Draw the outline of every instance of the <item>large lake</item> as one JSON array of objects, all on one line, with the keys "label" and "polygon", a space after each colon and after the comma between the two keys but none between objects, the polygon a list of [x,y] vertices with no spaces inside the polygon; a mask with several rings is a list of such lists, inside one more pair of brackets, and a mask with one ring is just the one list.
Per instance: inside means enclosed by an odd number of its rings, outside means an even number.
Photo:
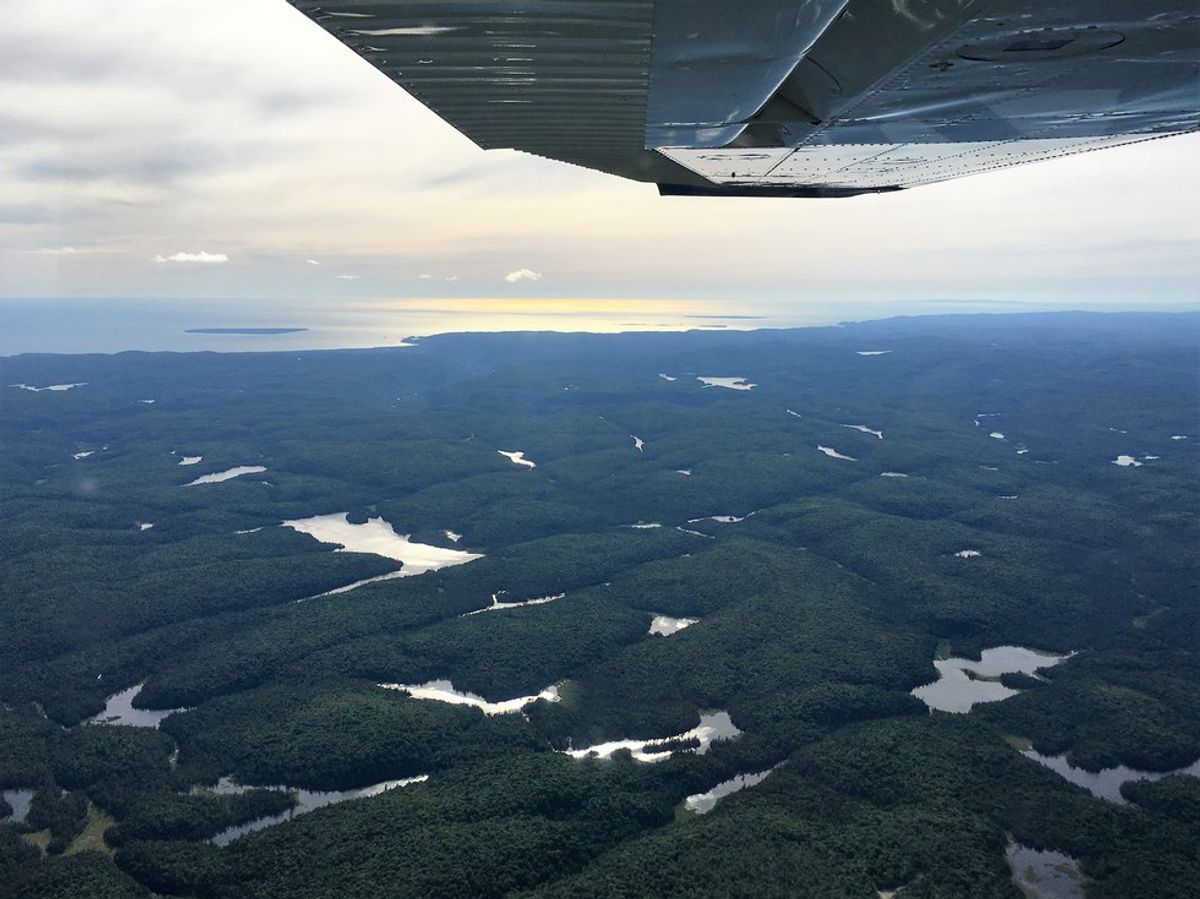
[{"label": "large lake", "polygon": [[741,297],[735,302],[710,299],[583,300],[526,300],[509,309],[492,298],[420,298],[368,299],[346,297],[342,299],[279,298],[274,300],[192,299],[0,299],[0,355],[34,352],[74,353],[155,350],[255,351],[399,346],[406,337],[465,331],[676,331],[696,329],[739,330],[829,325],[842,321],[876,319],[899,315],[1072,309],[1072,303],[1039,304],[984,301],[852,301],[800,300],[793,297],[759,300],[750,305]]}]

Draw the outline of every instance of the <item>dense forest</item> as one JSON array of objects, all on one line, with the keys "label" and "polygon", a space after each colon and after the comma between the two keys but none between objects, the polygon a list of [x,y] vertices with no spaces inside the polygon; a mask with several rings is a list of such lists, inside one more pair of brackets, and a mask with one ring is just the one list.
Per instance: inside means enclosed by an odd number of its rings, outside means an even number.
[{"label": "dense forest", "polygon": [[[623,896],[1010,897],[1039,894],[1037,879],[1005,861],[1013,845],[1063,853],[1078,864],[1077,896],[1190,898],[1200,880],[1200,733],[1200,315],[1017,315],[914,318],[791,331],[622,335],[454,334],[388,350],[0,357],[0,832],[0,898],[182,896],[196,899]],[[933,662],[1012,645],[1061,658],[1031,672],[966,670],[960,686],[1003,686],[1008,697],[955,714],[930,708],[911,692],[943,676]],[[346,534],[383,527],[389,539],[340,549],[283,523],[345,513]],[[1103,799],[1035,760],[1029,750],[1087,772],[1136,768],[1115,798]],[[770,773],[697,815],[686,800],[750,772]],[[705,385],[699,378],[745,378],[751,390]],[[413,695],[432,681],[458,703]],[[673,634],[650,633],[657,616],[680,620]],[[413,573],[424,557],[454,560]],[[705,730],[725,712],[732,731]],[[112,700],[134,687],[131,710]]]}]

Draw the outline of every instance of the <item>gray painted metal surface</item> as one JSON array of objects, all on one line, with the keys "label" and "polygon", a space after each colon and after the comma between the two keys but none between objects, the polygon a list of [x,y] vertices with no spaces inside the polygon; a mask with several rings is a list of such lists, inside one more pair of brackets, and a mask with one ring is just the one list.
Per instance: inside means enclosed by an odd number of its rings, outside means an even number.
[{"label": "gray painted metal surface", "polygon": [[805,196],[838,196],[906,188],[994,169],[1196,130],[1200,121],[1200,8],[1194,0],[749,0],[744,3],[676,0],[289,0],[483,148],[509,147],[660,185],[664,193]]}]

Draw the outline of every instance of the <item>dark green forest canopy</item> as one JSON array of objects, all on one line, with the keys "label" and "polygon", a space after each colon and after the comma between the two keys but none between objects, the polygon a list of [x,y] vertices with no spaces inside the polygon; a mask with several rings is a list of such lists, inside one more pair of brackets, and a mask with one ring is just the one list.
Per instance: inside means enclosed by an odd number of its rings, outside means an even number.
[{"label": "dark green forest canopy", "polygon": [[[4,357],[0,370],[0,789],[34,791],[25,824],[0,824],[0,897],[177,895],[198,897],[761,896],[1019,896],[1004,855],[1011,842],[1078,858],[1090,897],[1191,896],[1200,877],[1197,777],[1125,784],[1122,804],[1095,797],[1017,751],[1025,746],[1091,771],[1120,765],[1166,773],[1200,759],[1200,315],[1012,315],[902,319],[796,331],[624,335],[468,334],[424,338],[411,347],[369,351]],[[932,661],[1012,645],[1071,657],[1053,667],[998,679],[1019,693],[959,715],[930,711],[909,692],[938,678]],[[379,517],[415,542],[483,557],[411,577],[395,559],[325,545],[280,523],[339,512],[358,525]],[[699,754],[685,737],[665,761],[574,759],[560,749],[685,734],[720,709],[742,733]],[[207,840],[225,828],[290,810],[300,790],[349,790],[428,774],[426,781],[325,807],[218,847]],[[435,680],[498,702],[555,688],[557,698],[496,716],[379,687]],[[135,707],[179,710],[154,729],[80,723],[136,684]],[[734,776],[774,769],[766,779],[696,816],[684,801]],[[263,468],[220,483],[187,486],[194,478],[244,465]],[[655,615],[696,621],[668,637],[649,633]],[[699,377],[746,378],[750,391],[703,385]],[[32,392],[13,385],[81,384],[69,390]],[[224,778],[266,790],[227,793]],[[534,468],[514,464],[498,451],[523,452]]]}]

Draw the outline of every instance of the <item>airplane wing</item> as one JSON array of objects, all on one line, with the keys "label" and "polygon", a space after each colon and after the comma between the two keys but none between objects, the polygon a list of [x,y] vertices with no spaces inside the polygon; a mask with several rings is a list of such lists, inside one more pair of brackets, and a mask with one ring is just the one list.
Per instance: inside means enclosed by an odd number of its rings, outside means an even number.
[{"label": "airplane wing", "polygon": [[1010,166],[1188,132],[1200,128],[1200,7],[1192,0],[477,0],[288,0],[484,149],[511,148],[658,185],[663,194],[762,196],[842,196],[902,189]]}]

